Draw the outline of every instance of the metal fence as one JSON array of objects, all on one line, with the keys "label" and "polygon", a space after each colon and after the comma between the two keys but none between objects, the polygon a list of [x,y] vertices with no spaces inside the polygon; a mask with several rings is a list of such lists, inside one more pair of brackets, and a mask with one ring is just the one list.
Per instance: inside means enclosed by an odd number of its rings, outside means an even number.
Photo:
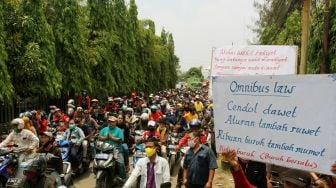
[{"label": "metal fence", "polygon": [[67,99],[65,98],[60,98],[62,99],[52,100],[35,100],[34,102],[28,101],[19,101],[15,102],[12,104],[0,104],[0,131],[1,133],[1,128],[7,124],[13,119],[17,117],[23,112],[30,110],[43,110],[47,112],[49,111],[49,106],[51,105],[55,105],[60,108],[65,109]]}]

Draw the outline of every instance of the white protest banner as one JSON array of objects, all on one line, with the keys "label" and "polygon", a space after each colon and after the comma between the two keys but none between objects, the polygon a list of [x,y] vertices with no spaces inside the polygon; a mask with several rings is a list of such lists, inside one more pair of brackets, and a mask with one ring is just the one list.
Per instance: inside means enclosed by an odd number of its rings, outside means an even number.
[{"label": "white protest banner", "polygon": [[222,152],[230,148],[236,150],[239,156],[253,160],[282,166],[327,174],[331,174],[330,170],[331,166],[336,160],[336,135],[336,75],[306,75],[302,76],[294,75],[280,76],[247,76],[213,77],[214,107],[216,146],[217,152]]},{"label": "white protest banner", "polygon": [[213,52],[213,56],[211,69],[211,76],[241,75],[283,75],[294,74],[296,73],[297,55],[297,46],[291,46],[265,45],[267,46],[259,45],[251,45],[249,46],[229,46],[218,48]]}]

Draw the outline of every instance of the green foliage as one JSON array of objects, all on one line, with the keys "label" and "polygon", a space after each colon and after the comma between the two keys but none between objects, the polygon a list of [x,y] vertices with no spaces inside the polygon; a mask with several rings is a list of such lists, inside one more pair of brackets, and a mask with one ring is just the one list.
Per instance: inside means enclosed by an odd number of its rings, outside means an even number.
[{"label": "green foliage", "polygon": [[21,0],[17,1],[9,0],[3,0],[0,5],[0,60],[0,102],[15,96],[21,98],[31,97],[46,98],[56,98],[60,96],[75,96],[83,89],[88,90],[90,94],[96,97],[105,97],[110,95],[125,94],[134,89],[149,92],[174,87],[177,80],[178,59],[175,54],[175,48],[172,34],[163,30],[160,36],[155,35],[155,23],[151,20],[139,20],[135,0],[130,0],[128,7],[124,0],[88,0],[84,3],[77,0]]},{"label": "green foliage", "polygon": [[7,59],[7,53],[5,47],[5,37],[4,26],[3,13],[2,15],[3,9],[3,2],[0,2],[0,102],[9,101],[11,101],[11,98],[13,94],[13,86],[10,79],[10,76],[8,72],[6,63],[5,63]]},{"label": "green foliage", "polygon": [[[268,0],[263,4],[255,3],[255,6],[259,12],[260,19],[255,24],[253,31],[257,33],[260,44],[271,45],[269,44],[284,45],[297,45],[300,49],[301,41],[301,23],[302,1],[288,0]],[[308,56],[307,73],[320,73],[320,64],[323,58],[323,36],[324,14],[325,7],[324,5],[325,1],[321,0],[313,0],[312,5],[310,27],[310,33],[308,47]],[[329,55],[331,72],[336,72],[336,13],[335,2],[331,0],[330,15],[330,27],[329,31],[330,41],[330,48]]]},{"label": "green foliage", "polygon": [[181,74],[179,80],[180,81],[186,81],[191,78],[194,79],[198,79],[202,81],[204,80],[204,77],[202,73],[202,67],[194,67],[190,68],[187,72]]}]

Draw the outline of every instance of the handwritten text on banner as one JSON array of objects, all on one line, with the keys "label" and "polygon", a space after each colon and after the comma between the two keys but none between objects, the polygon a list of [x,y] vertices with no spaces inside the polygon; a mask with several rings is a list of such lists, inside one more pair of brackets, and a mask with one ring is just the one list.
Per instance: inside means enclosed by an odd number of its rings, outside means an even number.
[{"label": "handwritten text on banner", "polygon": [[330,170],[331,166],[336,160],[336,152],[335,148],[336,140],[335,134],[336,130],[336,79],[335,75],[306,75],[304,76],[288,75],[286,76],[247,76],[213,77],[213,84],[216,146],[218,151],[220,152],[229,148],[237,150],[239,156],[253,160],[276,164],[282,166],[327,174],[331,174]]},{"label": "handwritten text on banner", "polygon": [[212,72],[212,76],[239,75],[274,75],[295,74],[296,70],[297,54],[297,46],[272,46],[252,45],[250,46],[228,46],[216,49],[213,56]]}]

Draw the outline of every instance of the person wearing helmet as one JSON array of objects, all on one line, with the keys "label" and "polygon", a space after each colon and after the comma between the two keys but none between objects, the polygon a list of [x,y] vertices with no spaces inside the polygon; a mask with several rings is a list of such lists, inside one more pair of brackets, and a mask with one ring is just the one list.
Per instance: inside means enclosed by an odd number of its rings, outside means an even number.
[{"label": "person wearing helmet", "polygon": [[23,181],[21,186],[18,187],[29,188],[56,188],[57,184],[56,182],[56,178],[52,176],[47,176],[45,173],[47,165],[46,159],[44,156],[40,155],[37,154],[37,155],[34,160],[27,168],[24,172],[25,178]]},{"label": "person wearing helmet", "polygon": [[143,140],[147,140],[148,138],[155,137],[158,139],[160,138],[160,134],[159,133],[156,129],[156,122],[152,120],[151,120],[149,121],[148,122],[148,127],[146,131],[144,132],[143,136]]},{"label": "person wearing helmet", "polygon": [[163,115],[161,111],[159,109],[157,105],[153,105],[150,107],[151,113],[149,119],[150,120],[156,121],[161,118],[163,117]]},{"label": "person wearing helmet", "polygon": [[0,148],[6,147],[9,145],[17,144],[15,145],[19,146],[16,148],[19,150],[24,150],[26,154],[32,153],[37,151],[39,146],[39,140],[37,136],[35,135],[30,131],[26,129],[24,129],[24,121],[20,118],[16,118],[11,121],[11,125],[13,129],[11,133],[7,136],[5,140],[0,143]]},{"label": "person wearing helmet", "polygon": [[36,135],[37,137],[37,132],[34,126],[33,125],[32,121],[27,117],[25,115],[24,117],[22,117],[23,122],[24,120],[24,129],[26,129],[30,131]]},{"label": "person wearing helmet", "polygon": [[36,122],[38,126],[39,131],[41,132],[45,132],[47,130],[48,126],[47,117],[46,118],[46,113],[42,111],[37,111],[36,118]]},{"label": "person wearing helmet", "polygon": [[138,120],[138,118],[134,115],[134,111],[133,108],[128,107],[126,110],[125,115],[125,121],[126,125],[131,126],[129,125],[134,125]]},{"label": "person wearing helmet", "polygon": [[50,132],[42,132],[40,137],[41,145],[38,151],[38,153],[42,153],[46,155],[47,156],[51,155],[52,157],[51,159],[47,160],[47,169],[48,169],[46,173],[56,178],[57,185],[60,186],[62,185],[62,182],[60,178],[60,174],[63,174],[63,162],[62,158],[61,151],[58,147],[55,146],[55,139],[52,133]]},{"label": "person wearing helmet", "polygon": [[63,173],[63,165],[62,161],[61,150],[57,147],[55,145],[55,138],[51,132],[49,132],[45,131],[47,132],[42,132],[40,138],[40,147],[38,151],[38,153],[42,153],[49,154],[49,153],[59,158],[59,161],[56,163],[49,164],[48,162],[47,166],[49,167],[56,170],[59,174]]},{"label": "person wearing helmet", "polygon": [[91,102],[91,107],[89,111],[91,112],[94,110],[92,109],[96,109],[100,106],[98,104],[99,100],[97,99],[93,99]]},{"label": "person wearing helmet", "polygon": [[197,116],[196,109],[194,108],[190,108],[190,112],[186,113],[184,116],[185,119],[188,124],[190,124],[192,120],[197,119],[198,119],[198,114]]},{"label": "person wearing helmet", "polygon": [[74,160],[75,158],[74,163],[77,165],[79,165],[79,161],[75,160],[78,158],[76,156],[80,147],[81,147],[82,143],[85,138],[85,135],[82,129],[76,126],[74,119],[71,119],[69,122],[69,127],[65,132],[63,138],[63,140],[67,140],[72,142],[73,146],[71,148],[71,155]]},{"label": "person wearing helmet", "polygon": [[89,111],[91,103],[91,99],[89,95],[88,95],[86,90],[83,90],[82,93],[82,95],[78,97],[78,105],[83,107],[83,109],[88,109]]}]

